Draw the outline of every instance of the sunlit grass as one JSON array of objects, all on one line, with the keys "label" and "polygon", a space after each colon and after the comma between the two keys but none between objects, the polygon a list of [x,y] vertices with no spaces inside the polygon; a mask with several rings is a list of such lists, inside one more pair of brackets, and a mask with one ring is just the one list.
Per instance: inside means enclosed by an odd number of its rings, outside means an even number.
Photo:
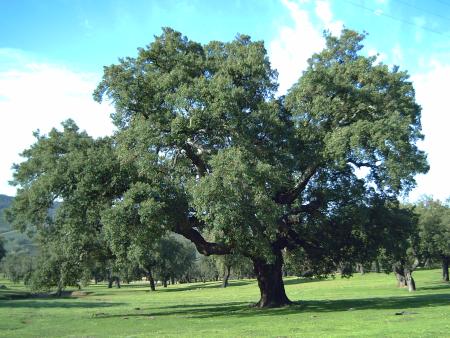
[{"label": "sunlit grass", "polygon": [[286,278],[287,295],[296,303],[292,306],[278,309],[255,309],[250,305],[258,300],[259,291],[254,280],[232,281],[230,288],[222,289],[217,282],[169,286],[166,290],[160,287],[157,292],[149,292],[147,285],[125,285],[120,289],[107,289],[105,285],[90,286],[82,290],[89,292],[86,296],[58,298],[24,298],[27,292],[23,287],[0,281],[9,288],[0,292],[0,336],[11,337],[63,337],[67,336],[112,337],[158,337],[175,336],[198,337],[228,336],[237,337],[270,336],[307,337],[316,336],[331,337],[336,336],[373,337],[450,337],[450,285],[440,282],[440,270],[414,272],[418,288],[416,293],[410,293],[405,289],[397,289],[393,275],[376,274],[356,275],[350,279],[332,279],[321,281],[308,281],[295,278]]}]

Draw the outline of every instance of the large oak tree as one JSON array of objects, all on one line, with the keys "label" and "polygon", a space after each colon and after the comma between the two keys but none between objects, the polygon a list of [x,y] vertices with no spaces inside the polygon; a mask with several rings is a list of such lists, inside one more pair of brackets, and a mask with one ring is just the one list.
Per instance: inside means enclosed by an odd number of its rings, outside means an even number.
[{"label": "large oak tree", "polygon": [[[310,58],[308,68],[286,96],[276,98],[277,74],[271,67],[263,42],[253,42],[248,36],[239,35],[230,43],[214,41],[204,45],[190,40],[174,30],[167,28],[148,47],[139,49],[137,57],[122,58],[119,63],[104,68],[104,77],[93,95],[98,102],[108,97],[117,109],[113,117],[117,130],[110,145],[116,160],[106,159],[97,164],[105,174],[100,177],[107,190],[84,191],[90,199],[98,193],[103,201],[98,223],[108,235],[112,250],[125,247],[136,238],[156,240],[168,232],[175,232],[191,240],[203,255],[236,253],[252,259],[261,294],[258,307],[281,306],[290,303],[282,282],[282,250],[298,251],[312,264],[316,273],[324,274],[334,270],[341,263],[369,259],[366,248],[375,246],[380,224],[371,210],[382,201],[391,201],[414,186],[414,175],[428,170],[425,155],[415,145],[421,139],[420,108],[415,101],[413,87],[406,73],[376,62],[376,58],[359,55],[364,36],[350,30],[344,30],[339,38],[326,34],[326,49]],[[22,188],[18,193],[18,198],[52,172],[52,168],[38,170],[31,176],[23,173],[34,155],[29,151],[27,161],[17,168],[15,180]],[[78,203],[84,192],[74,189],[74,195],[61,196],[56,189],[51,196],[69,203]]]}]

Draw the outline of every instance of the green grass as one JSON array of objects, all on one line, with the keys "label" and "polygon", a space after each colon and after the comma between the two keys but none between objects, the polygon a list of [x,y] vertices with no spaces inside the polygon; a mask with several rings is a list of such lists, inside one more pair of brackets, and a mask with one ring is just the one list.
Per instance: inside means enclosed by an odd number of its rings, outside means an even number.
[{"label": "green grass", "polygon": [[[321,281],[307,281],[289,277],[285,280],[288,297],[297,302],[292,306],[276,309],[251,309],[250,304],[257,301],[259,292],[254,280],[233,281],[228,289],[220,289],[220,283],[205,283],[170,286],[166,289],[161,288],[155,293],[148,292],[146,285],[125,285],[120,289],[107,289],[105,285],[91,286],[84,289],[89,295],[76,298],[23,298],[27,293],[23,287],[0,282],[8,286],[8,290],[0,290],[0,336],[11,337],[168,337],[176,336],[195,337],[253,337],[257,336],[270,337],[368,337],[450,337],[450,285],[440,282],[440,270],[414,272],[418,288],[417,292],[411,294],[405,289],[397,289],[394,276],[374,273],[347,279],[339,278]],[[395,315],[403,311],[404,315]]]}]

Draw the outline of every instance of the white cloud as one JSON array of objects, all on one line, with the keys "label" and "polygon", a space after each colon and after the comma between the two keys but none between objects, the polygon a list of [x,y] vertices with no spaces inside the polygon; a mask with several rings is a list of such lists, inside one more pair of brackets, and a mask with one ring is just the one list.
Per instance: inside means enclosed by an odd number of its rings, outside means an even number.
[{"label": "white cloud", "polygon": [[425,194],[429,194],[439,199],[444,200],[450,196],[450,182],[447,178],[450,171],[449,153],[450,137],[448,130],[450,123],[450,107],[447,102],[448,94],[448,79],[450,79],[450,64],[442,64],[433,60],[429,62],[430,70],[412,77],[416,91],[416,98],[418,102],[422,107],[422,123],[425,139],[421,144],[421,149],[425,150],[428,154],[428,159],[430,166],[430,171],[425,175],[421,175],[417,178],[418,186],[410,195],[410,201],[417,200],[420,195]]},{"label": "white cloud", "polygon": [[325,43],[322,34],[323,29],[328,29],[334,34],[338,34],[342,28],[342,22],[338,21],[333,21],[333,17],[329,3],[326,1],[316,1],[315,6],[315,12],[320,22],[318,26],[314,25],[309,12],[302,8],[303,1],[282,0],[282,4],[288,9],[293,22],[293,26],[285,25],[280,27],[277,37],[270,42],[269,49],[270,57],[273,67],[277,69],[279,73],[279,94],[285,94],[287,91],[298,79],[307,66],[307,60],[313,53],[318,52],[325,47]]},{"label": "white cloud", "polygon": [[377,63],[386,62],[386,61],[388,58],[387,54],[382,52],[381,53],[376,50],[377,49],[372,48],[368,50],[367,55],[370,56],[376,56],[376,59]]},{"label": "white cloud", "polygon": [[331,9],[329,1],[319,0],[316,3],[315,13],[322,22],[323,26],[328,30],[334,35],[339,35],[342,30],[343,26],[343,22],[339,20],[335,21],[333,19],[333,15]]},{"label": "white cloud", "polygon": [[392,52],[392,63],[396,65],[400,65],[404,63],[403,62],[404,59],[402,50],[399,44],[398,43],[393,47]]},{"label": "white cloud", "polygon": [[113,129],[109,116],[114,109],[107,104],[99,104],[93,101],[92,93],[100,78],[99,74],[77,72],[62,66],[34,61],[24,53],[16,50],[6,49],[0,49],[0,64],[4,64],[0,70],[0,113],[2,120],[0,127],[1,159],[0,172],[0,193],[9,194],[15,194],[15,189],[6,184],[12,177],[11,167],[13,163],[19,163],[21,159],[18,154],[35,142],[31,132],[38,129],[43,133],[47,133],[53,127],[60,127],[60,123],[69,118],[73,118],[81,129],[96,137],[111,134]]}]

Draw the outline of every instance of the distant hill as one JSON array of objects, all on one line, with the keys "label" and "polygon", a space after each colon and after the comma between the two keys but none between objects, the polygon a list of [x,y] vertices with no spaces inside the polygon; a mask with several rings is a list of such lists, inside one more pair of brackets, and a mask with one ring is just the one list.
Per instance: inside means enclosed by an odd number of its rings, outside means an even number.
[{"label": "distant hill", "polygon": [[35,246],[27,235],[19,232],[19,231],[12,229],[11,225],[5,220],[4,214],[4,210],[8,208],[11,204],[13,197],[1,194],[0,195],[0,236],[4,237],[6,241],[5,245],[7,252],[16,251],[29,251],[33,252]]},{"label": "distant hill", "polygon": [[2,233],[8,230],[10,230],[10,225],[8,224],[7,223],[3,216],[3,210],[9,207],[13,199],[14,198],[6,195],[4,195],[0,194],[0,233]]}]

